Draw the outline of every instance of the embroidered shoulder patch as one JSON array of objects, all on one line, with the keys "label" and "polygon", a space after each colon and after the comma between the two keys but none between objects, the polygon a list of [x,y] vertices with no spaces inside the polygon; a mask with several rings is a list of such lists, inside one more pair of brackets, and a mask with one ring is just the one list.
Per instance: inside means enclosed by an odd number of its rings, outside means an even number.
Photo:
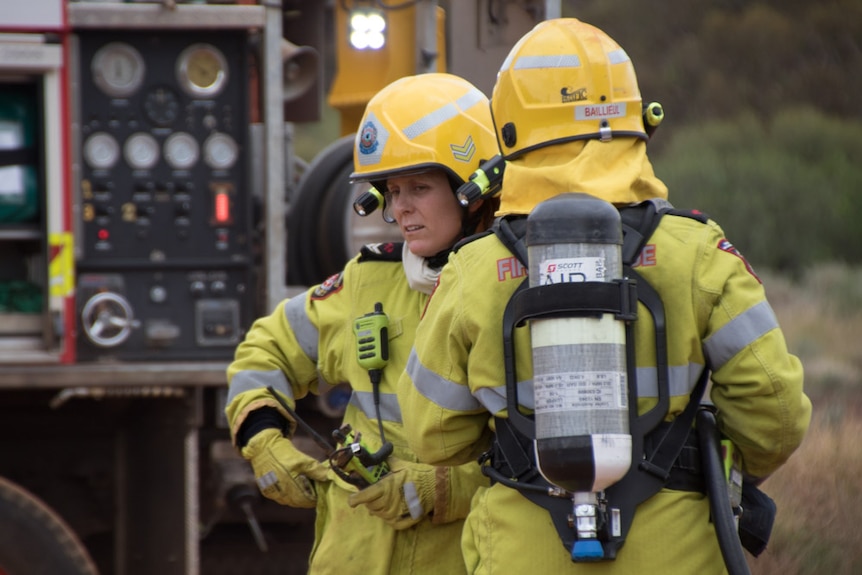
[{"label": "embroidered shoulder patch", "polygon": [[343,272],[336,273],[328,278],[316,288],[310,297],[314,300],[324,299],[329,296],[340,291],[343,286]]},{"label": "embroidered shoulder patch", "polygon": [[384,243],[367,244],[361,248],[359,262],[370,261],[389,261],[398,262],[402,261],[402,254],[403,242],[388,242]]},{"label": "embroidered shoulder patch", "polygon": [[760,283],[762,283],[760,279],[754,271],[751,265],[733,244],[725,238],[722,238],[719,242],[717,247],[720,250],[738,257],[744,264],[749,273]]}]

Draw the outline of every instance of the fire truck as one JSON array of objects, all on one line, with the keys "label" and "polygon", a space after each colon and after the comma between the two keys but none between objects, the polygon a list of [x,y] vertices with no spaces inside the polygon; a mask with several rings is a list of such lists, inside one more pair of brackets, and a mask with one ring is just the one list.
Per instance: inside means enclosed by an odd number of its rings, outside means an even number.
[{"label": "fire truck", "polygon": [[[559,2],[520,0],[364,0],[130,1],[0,0],[0,427],[0,575],[79,574],[120,575],[254,573],[303,573],[313,537],[313,510],[290,509],[260,498],[249,467],[232,448],[223,414],[226,368],[251,322],[281,301],[337,271],[363,244],[398,234],[377,218],[359,219],[350,206],[361,189],[347,183],[352,167],[352,141],[365,104],[376,91],[401,76],[439,70],[462,75],[490,94],[498,66],[516,40],[542,19],[559,16]],[[296,130],[320,119],[325,106],[338,113],[340,135],[307,161],[296,152]],[[343,384],[299,402],[311,424],[327,432],[337,427],[346,396]]]}]

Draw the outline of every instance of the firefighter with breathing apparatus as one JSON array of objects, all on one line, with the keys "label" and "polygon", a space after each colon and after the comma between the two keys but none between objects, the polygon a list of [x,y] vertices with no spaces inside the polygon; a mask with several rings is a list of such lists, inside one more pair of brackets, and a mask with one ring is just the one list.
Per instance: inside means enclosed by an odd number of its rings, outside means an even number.
[{"label": "firefighter with breathing apparatus", "polygon": [[[573,18],[542,21],[516,44],[502,65],[490,102],[503,164],[498,220],[489,232],[457,246],[442,273],[419,328],[410,361],[398,387],[409,445],[424,463],[453,466],[479,457],[493,484],[477,493],[465,525],[462,549],[469,573],[738,573],[747,570],[739,542],[753,499],[766,497],[754,486],[781,466],[799,445],[810,422],[811,403],[803,392],[801,362],[789,352],[758,277],[715,222],[697,211],[674,210],[647,157],[644,118],[661,110],[643,106],[633,66],[625,51],[602,31]],[[735,448],[749,498],[744,493],[738,535],[718,520],[728,496],[723,474],[715,490],[712,460],[719,443],[707,424],[716,421],[718,430]],[[750,550],[759,554],[769,533],[756,532]]]},{"label": "firefighter with breathing apparatus", "polygon": [[[498,153],[487,97],[467,81],[449,74],[431,73],[398,79],[370,99],[355,138],[353,182],[370,182],[374,189],[357,201],[357,211],[369,213],[379,206],[386,220],[398,224],[405,242],[368,245],[338,273],[303,294],[281,303],[270,316],[255,321],[228,368],[229,394],[225,410],[234,442],[252,466],[262,494],[276,502],[295,507],[316,508],[315,540],[309,573],[399,574],[404,573],[463,573],[459,536],[475,490],[490,483],[474,459],[452,467],[421,464],[407,446],[401,425],[412,416],[398,407],[395,385],[406,364],[420,316],[451,249],[457,241],[490,225],[498,200],[488,199],[463,208],[453,193],[480,164]],[[296,402],[323,384],[349,383],[353,390],[343,420],[351,428],[338,431],[343,441],[375,455],[392,453],[368,471],[353,467],[365,480],[352,482],[351,454],[342,448],[323,461],[299,451],[290,440],[297,427]]]}]

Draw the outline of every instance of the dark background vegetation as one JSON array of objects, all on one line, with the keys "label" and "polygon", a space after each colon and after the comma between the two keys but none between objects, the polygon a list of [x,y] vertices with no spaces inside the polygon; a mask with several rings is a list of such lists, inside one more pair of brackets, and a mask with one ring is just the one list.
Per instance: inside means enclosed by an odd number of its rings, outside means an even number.
[{"label": "dark background vegetation", "polygon": [[753,264],[798,276],[813,263],[826,260],[854,264],[862,263],[862,19],[862,3],[858,0],[826,0],[815,2],[796,0],[668,0],[661,2],[633,2],[629,0],[563,1],[563,16],[575,17],[601,28],[621,44],[633,60],[644,100],[661,102],[667,116],[650,143],[650,156],[658,175],[669,185],[671,201],[678,207],[695,207],[710,214],[722,225],[730,239]]}]

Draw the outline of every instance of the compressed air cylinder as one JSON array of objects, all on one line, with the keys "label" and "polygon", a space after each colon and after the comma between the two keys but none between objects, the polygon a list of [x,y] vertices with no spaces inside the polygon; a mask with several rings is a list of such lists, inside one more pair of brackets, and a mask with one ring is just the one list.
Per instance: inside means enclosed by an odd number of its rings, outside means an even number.
[{"label": "compressed air cylinder", "polygon": [[[550,482],[572,492],[599,492],[622,478],[631,465],[631,437],[629,433],[625,324],[610,313],[555,316],[529,320],[532,344],[537,464],[542,475]],[[528,250],[530,287],[569,282],[609,282],[622,277],[622,230],[619,211],[611,204],[584,194],[569,193],[556,196],[537,205],[527,219],[526,243]]]}]

